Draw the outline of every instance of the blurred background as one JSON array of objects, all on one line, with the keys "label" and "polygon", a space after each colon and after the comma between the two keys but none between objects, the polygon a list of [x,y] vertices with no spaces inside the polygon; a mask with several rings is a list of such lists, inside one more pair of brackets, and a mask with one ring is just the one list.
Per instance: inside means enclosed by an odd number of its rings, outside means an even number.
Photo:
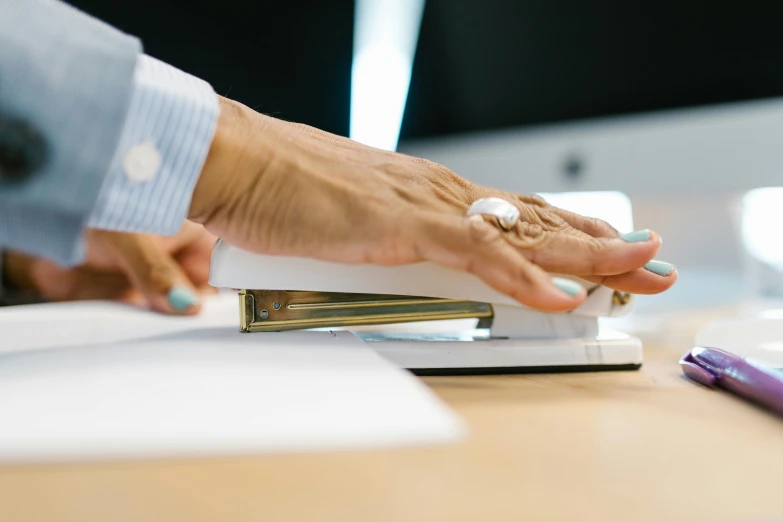
[{"label": "blurred background", "polygon": [[783,222],[783,196],[775,187],[783,184],[783,46],[779,34],[783,19],[783,2],[752,0],[561,1],[499,0],[292,0],[284,1],[190,0],[71,0],[72,4],[144,40],[146,52],[210,82],[218,92],[267,114],[312,125],[377,147],[419,155],[443,163],[472,181],[519,192],[537,192],[559,204],[609,220],[619,228],[655,228],[666,241],[659,258],[676,263],[682,279],[672,292],[639,302],[641,306],[661,309],[732,302],[745,297],[780,297],[783,248],[777,224]]},{"label": "blurred background", "polygon": [[[352,64],[355,22],[364,22],[381,44],[392,45],[419,36],[413,52],[409,94],[400,135],[402,141],[420,138],[731,102],[783,95],[783,47],[779,38],[783,3],[774,1],[666,0],[633,2],[564,0],[555,2],[524,0],[264,0],[69,0],[73,4],[142,39],[146,52],[209,81],[218,91],[259,110],[347,136],[349,132]],[[377,18],[366,12],[357,20],[358,7],[383,14]]]}]

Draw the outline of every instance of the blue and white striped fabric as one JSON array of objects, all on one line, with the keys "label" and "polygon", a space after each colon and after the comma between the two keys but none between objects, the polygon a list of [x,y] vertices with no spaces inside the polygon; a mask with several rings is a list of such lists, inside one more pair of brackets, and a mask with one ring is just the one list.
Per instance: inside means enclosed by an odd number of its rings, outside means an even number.
[{"label": "blue and white striped fabric", "polygon": [[[219,111],[216,94],[209,84],[147,55],[141,55],[137,63],[129,110],[120,141],[88,224],[92,228],[163,235],[174,235],[180,230],[187,215],[194,189],[208,152],[216,127]],[[124,171],[123,162],[130,150],[142,144],[153,145],[160,152],[161,164],[155,176],[145,181],[134,180]]]}]

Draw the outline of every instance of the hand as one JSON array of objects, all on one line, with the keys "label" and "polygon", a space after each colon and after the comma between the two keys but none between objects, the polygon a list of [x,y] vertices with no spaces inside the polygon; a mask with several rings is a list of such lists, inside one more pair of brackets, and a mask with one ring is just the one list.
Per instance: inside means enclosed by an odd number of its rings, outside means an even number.
[{"label": "hand", "polygon": [[114,300],[130,303],[166,314],[192,315],[200,311],[200,294],[216,292],[208,284],[210,255],[216,239],[201,226],[188,222],[176,236],[169,238],[91,230],[87,232],[87,256],[85,262],[77,268],[65,269],[47,260],[12,252],[6,253],[4,268],[7,279],[11,286],[21,291],[32,292],[50,301],[97,300]]},{"label": "hand", "polygon": [[[530,307],[548,311],[563,311],[575,308],[587,296],[583,290],[571,294],[554,284],[551,273],[578,276],[623,291],[634,293],[659,293],[673,285],[678,275],[673,268],[663,276],[643,268],[659,250],[662,239],[653,231],[646,240],[631,242],[621,239],[617,231],[603,221],[586,218],[554,207],[533,196],[521,196],[475,185],[436,163],[403,155],[377,150],[319,130],[263,116],[235,102],[221,99],[221,116],[211,149],[194,194],[189,216],[213,233],[242,248],[264,254],[308,257],[335,262],[395,265],[428,261],[475,274],[491,286]],[[522,213],[515,230],[504,232],[490,219],[475,221],[465,217],[466,210],[477,198],[500,197],[516,205]]]}]

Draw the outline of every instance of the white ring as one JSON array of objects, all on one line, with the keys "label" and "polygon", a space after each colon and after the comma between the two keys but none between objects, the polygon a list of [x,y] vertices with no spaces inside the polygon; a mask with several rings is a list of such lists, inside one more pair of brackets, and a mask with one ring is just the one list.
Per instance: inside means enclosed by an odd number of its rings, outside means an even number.
[{"label": "white ring", "polygon": [[486,215],[490,215],[496,217],[501,227],[505,230],[511,230],[519,220],[520,212],[517,207],[505,200],[498,198],[484,198],[475,201],[470,207],[466,213],[467,216]]}]

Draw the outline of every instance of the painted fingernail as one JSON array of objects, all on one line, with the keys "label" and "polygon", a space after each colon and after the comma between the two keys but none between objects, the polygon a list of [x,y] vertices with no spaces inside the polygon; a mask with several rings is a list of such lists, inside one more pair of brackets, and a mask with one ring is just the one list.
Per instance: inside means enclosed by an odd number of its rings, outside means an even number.
[{"label": "painted fingernail", "polygon": [[652,260],[645,265],[644,268],[658,275],[662,276],[666,276],[670,274],[674,269],[674,265],[670,263],[665,262],[656,260]]},{"label": "painted fingernail", "polygon": [[642,242],[647,241],[651,238],[651,232],[647,229],[635,231],[621,235],[620,238],[627,242],[632,243]]},{"label": "painted fingernail", "polygon": [[192,290],[187,287],[180,285],[174,287],[169,291],[168,298],[169,303],[175,311],[182,312],[199,303],[199,298]]},{"label": "painted fingernail", "polygon": [[556,277],[552,279],[553,283],[557,288],[571,296],[576,296],[580,294],[583,287],[578,283],[568,279],[560,278]]}]

